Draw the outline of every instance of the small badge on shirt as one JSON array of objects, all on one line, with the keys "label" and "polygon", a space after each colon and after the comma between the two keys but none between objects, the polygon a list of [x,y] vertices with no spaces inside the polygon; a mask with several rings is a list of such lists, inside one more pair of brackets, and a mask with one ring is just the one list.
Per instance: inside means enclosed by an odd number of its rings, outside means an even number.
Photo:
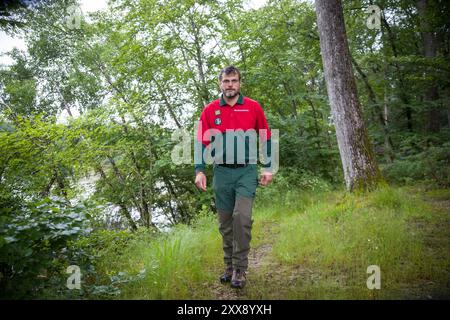
[{"label": "small badge on shirt", "polygon": [[221,113],[220,110],[215,110],[215,116],[221,115],[219,114]]},{"label": "small badge on shirt", "polygon": [[216,125],[220,125],[221,123],[221,119],[219,118],[215,118],[215,123]]}]

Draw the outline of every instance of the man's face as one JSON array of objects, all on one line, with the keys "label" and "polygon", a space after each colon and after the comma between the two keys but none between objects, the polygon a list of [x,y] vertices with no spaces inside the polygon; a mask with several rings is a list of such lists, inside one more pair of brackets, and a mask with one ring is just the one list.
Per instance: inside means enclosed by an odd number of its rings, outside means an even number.
[{"label": "man's face", "polygon": [[228,74],[230,75],[222,74],[222,79],[220,83],[220,89],[224,96],[231,99],[240,94],[240,82],[238,74]]}]

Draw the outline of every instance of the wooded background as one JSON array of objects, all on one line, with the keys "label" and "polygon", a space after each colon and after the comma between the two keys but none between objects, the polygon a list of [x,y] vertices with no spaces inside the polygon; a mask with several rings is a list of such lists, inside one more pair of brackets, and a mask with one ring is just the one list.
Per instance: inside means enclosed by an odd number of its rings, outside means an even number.
[{"label": "wooded background", "polygon": [[[308,189],[321,182],[340,189],[345,183],[335,126],[329,102],[314,4],[307,1],[284,0],[269,1],[260,9],[245,9],[241,0],[203,1],[179,0],[112,0],[106,10],[83,16],[78,25],[72,14],[75,0],[37,1],[30,5],[12,5],[1,8],[0,28],[9,34],[24,36],[26,51],[15,49],[8,54],[15,62],[0,69],[0,239],[2,283],[6,288],[30,273],[33,278],[73,240],[99,229],[160,230],[181,223],[189,224],[200,212],[213,211],[212,192],[202,193],[195,189],[193,164],[175,165],[170,154],[178,142],[171,139],[175,129],[185,129],[194,138],[194,126],[204,106],[219,95],[217,74],[226,65],[233,64],[242,71],[242,93],[260,102],[266,114],[270,127],[280,131],[280,169],[275,178],[293,188]],[[350,72],[354,75],[359,109],[375,164],[386,183],[401,184],[422,181],[445,187],[450,187],[449,24],[449,2],[436,0],[395,0],[363,1],[342,1]],[[366,10],[373,3],[381,9],[380,16]]]}]

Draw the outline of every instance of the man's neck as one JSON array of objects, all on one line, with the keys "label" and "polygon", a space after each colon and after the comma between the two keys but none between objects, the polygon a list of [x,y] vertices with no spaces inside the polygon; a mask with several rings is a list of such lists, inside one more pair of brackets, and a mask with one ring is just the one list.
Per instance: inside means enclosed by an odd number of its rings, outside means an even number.
[{"label": "man's neck", "polygon": [[240,95],[239,94],[232,98],[229,98],[224,95],[223,96],[224,101],[230,106],[232,107],[236,104],[238,100]]}]

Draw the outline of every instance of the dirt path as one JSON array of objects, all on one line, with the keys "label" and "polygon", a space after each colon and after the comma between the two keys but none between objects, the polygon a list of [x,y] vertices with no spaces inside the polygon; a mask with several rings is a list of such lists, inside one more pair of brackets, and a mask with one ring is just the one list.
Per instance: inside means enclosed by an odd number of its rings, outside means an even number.
[{"label": "dirt path", "polygon": [[[251,282],[253,274],[260,272],[264,264],[264,257],[268,255],[272,249],[272,244],[266,243],[250,249],[249,257],[249,269],[247,273],[247,282]],[[212,289],[215,295],[217,300],[231,300],[246,299],[246,294],[245,290],[234,289],[230,287],[229,283],[227,284],[222,284],[218,281],[214,284]]]}]

